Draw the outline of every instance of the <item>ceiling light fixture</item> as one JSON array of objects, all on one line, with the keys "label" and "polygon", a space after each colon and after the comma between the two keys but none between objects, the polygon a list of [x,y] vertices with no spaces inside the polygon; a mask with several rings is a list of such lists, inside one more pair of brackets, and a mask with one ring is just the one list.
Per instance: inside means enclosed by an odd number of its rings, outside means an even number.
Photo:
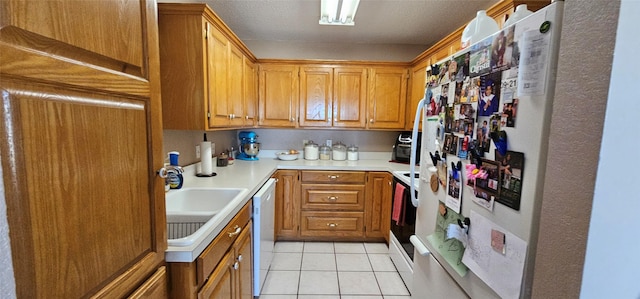
[{"label": "ceiling light fixture", "polygon": [[320,25],[340,25],[355,26],[355,21],[354,23],[355,16],[360,0],[321,0],[321,16],[319,22]]}]

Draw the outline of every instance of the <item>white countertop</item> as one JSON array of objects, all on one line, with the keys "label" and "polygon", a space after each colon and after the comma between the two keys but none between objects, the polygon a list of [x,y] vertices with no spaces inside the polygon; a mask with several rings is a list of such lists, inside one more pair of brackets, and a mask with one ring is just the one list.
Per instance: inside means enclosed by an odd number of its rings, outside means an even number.
[{"label": "white countertop", "polygon": [[[185,167],[183,188],[199,187],[216,188],[245,188],[249,190],[247,197],[229,210],[228,214],[221,217],[214,217],[218,223],[210,228],[206,233],[206,237],[201,242],[188,246],[168,246],[165,256],[167,262],[193,262],[209,244],[272,175],[277,169],[310,170],[368,171],[388,171],[397,176],[402,172],[409,170],[409,165],[389,162],[392,153],[360,153],[361,159],[356,161],[315,160],[315,161],[304,160],[302,151],[298,160],[290,161],[277,160],[275,153],[280,151],[274,151],[262,150],[259,155],[260,160],[254,161],[235,160],[234,164],[224,167],[217,167],[213,170],[218,174],[213,177],[195,177],[196,165],[190,165]],[[173,189],[168,192],[175,192]]]}]

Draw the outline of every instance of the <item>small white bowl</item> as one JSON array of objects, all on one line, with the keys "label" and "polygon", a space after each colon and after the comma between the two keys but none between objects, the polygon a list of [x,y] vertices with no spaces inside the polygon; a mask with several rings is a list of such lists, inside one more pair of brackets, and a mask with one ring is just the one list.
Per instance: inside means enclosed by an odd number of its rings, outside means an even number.
[{"label": "small white bowl", "polygon": [[299,153],[293,154],[291,154],[287,152],[280,152],[276,154],[278,158],[278,159],[288,161],[297,160],[299,156]]}]

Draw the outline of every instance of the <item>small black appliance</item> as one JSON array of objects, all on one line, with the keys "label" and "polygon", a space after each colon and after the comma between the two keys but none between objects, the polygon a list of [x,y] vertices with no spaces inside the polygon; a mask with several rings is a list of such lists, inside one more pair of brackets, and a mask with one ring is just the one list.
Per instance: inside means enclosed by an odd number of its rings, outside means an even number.
[{"label": "small black appliance", "polygon": [[[412,132],[406,131],[400,133],[395,141],[392,152],[392,157],[391,161],[395,162],[406,163],[410,163],[412,139]],[[421,132],[418,132],[417,136],[416,159],[416,165],[420,163],[420,154],[421,136]]]}]

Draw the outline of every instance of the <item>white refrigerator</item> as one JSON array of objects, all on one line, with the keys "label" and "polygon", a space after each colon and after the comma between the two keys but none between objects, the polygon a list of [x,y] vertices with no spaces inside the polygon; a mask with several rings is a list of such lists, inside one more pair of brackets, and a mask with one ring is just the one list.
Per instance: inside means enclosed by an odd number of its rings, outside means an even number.
[{"label": "white refrigerator", "polygon": [[424,102],[417,108],[416,119],[422,115],[423,120],[420,169],[420,194],[414,202],[417,206],[416,233],[411,239],[416,248],[413,277],[413,298],[523,298],[530,297],[544,179],[548,150],[547,140],[554,97],[555,77],[564,2],[557,1],[518,22],[430,67],[427,76]]}]

